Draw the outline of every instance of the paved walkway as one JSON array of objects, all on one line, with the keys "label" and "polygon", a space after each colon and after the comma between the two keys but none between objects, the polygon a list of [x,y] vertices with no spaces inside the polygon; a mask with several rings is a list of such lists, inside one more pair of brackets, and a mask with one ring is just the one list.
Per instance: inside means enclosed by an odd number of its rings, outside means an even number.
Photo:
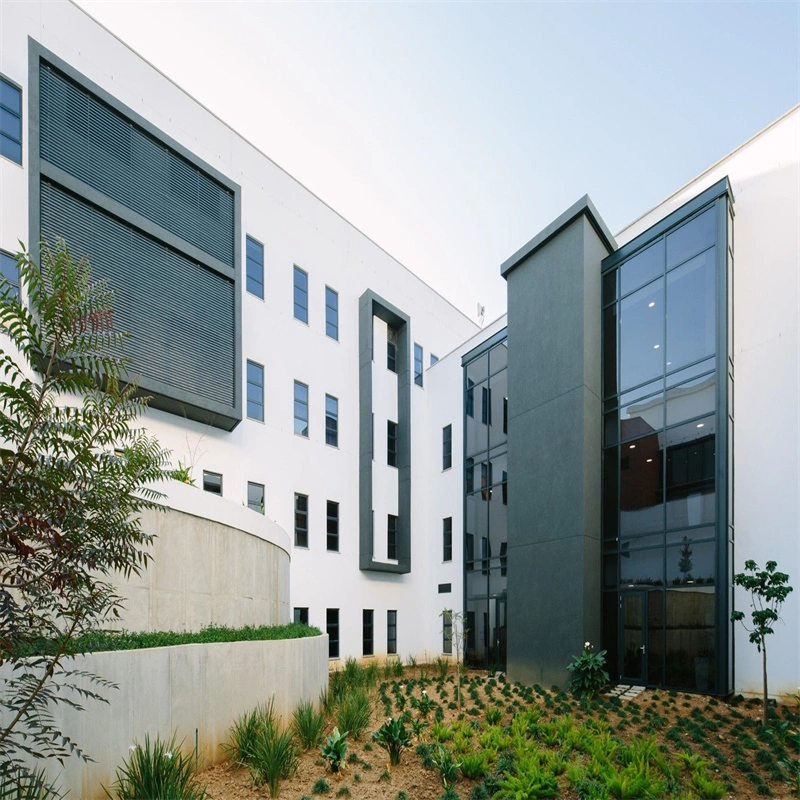
[{"label": "paved walkway", "polygon": [[609,691],[605,696],[610,697],[617,697],[624,701],[634,699],[645,690],[645,686],[620,684]]}]

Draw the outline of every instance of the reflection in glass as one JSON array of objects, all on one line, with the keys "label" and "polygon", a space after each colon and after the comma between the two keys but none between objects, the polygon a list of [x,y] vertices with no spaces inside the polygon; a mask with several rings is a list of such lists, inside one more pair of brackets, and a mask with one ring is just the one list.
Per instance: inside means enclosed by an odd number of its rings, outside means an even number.
[{"label": "reflection in glass", "polygon": [[624,296],[637,287],[641,286],[664,273],[664,240],[660,239],[652,245],[626,261],[620,268],[620,295]]},{"label": "reflection in glass", "polygon": [[714,412],[716,403],[716,377],[713,373],[671,388],[667,392],[666,425],[672,425],[690,419]]},{"label": "reflection in glass", "polygon": [[489,368],[490,374],[494,374],[506,368],[508,363],[508,355],[507,342],[504,341],[499,345],[492,348],[489,352]]},{"label": "reflection in glass", "polygon": [[[703,361],[686,368],[673,373],[667,377],[666,382],[668,388],[672,386],[715,370],[716,364],[716,359],[712,357]],[[669,363],[667,369],[668,374],[672,368]]]},{"label": "reflection in glass", "polygon": [[642,681],[643,675],[644,652],[646,648],[645,641],[644,610],[644,592],[622,594],[622,678],[638,682]]},{"label": "reflection in glass", "polygon": [[650,381],[663,374],[664,364],[663,352],[664,296],[664,279],[661,278],[636,292],[620,302],[619,325],[620,349],[620,390]]},{"label": "reflection in glass", "polygon": [[616,269],[610,271],[605,273],[602,278],[602,303],[604,306],[616,299],[616,283],[618,272]]},{"label": "reflection in glass", "polygon": [[700,255],[667,275],[667,340],[666,357],[670,369],[688,364],[713,354],[715,350],[715,247]]},{"label": "reflection in glass", "polygon": [[618,448],[614,447],[603,451],[603,538],[607,541],[616,539],[618,531],[618,492],[619,478],[618,465]]},{"label": "reflection in glass", "polygon": [[476,384],[488,377],[488,353],[484,353],[465,367],[468,380]]},{"label": "reflection in glass", "polygon": [[603,397],[608,397],[617,393],[617,306],[613,305],[603,310]]},{"label": "reflection in glass", "polygon": [[630,552],[626,551],[620,551],[620,586],[646,585],[651,586],[663,586],[663,564],[664,550],[660,548],[647,550]]},{"label": "reflection in glass", "polygon": [[[654,433],[662,429],[664,425],[664,399],[663,390],[649,397],[640,397],[636,399],[627,400],[627,397],[634,397],[637,392],[632,392],[621,397],[619,414],[620,420],[620,440],[624,441],[644,435]],[[661,389],[663,382],[660,378],[655,384],[649,384],[638,392],[639,393],[651,391],[654,386]]]},{"label": "reflection in glass", "polygon": [[716,240],[716,216],[715,210],[713,206],[673,232],[666,237],[666,266],[668,270],[714,244]]},{"label": "reflection in glass", "polygon": [[715,418],[711,416],[698,421],[685,424],[667,431],[666,480],[667,528],[684,527],[713,523],[715,519],[715,441],[714,424]]},{"label": "reflection in glass", "polygon": [[654,434],[620,446],[620,536],[626,536],[644,533],[663,531],[662,459],[660,448],[660,435]]},{"label": "reflection in glass", "polygon": [[663,684],[664,629],[664,591],[660,589],[652,589],[647,592],[647,656],[647,683],[659,686]]},{"label": "reflection in glass", "polygon": [[691,585],[713,585],[715,581],[715,545],[713,541],[698,543],[692,535],[697,531],[686,531],[682,533],[681,544],[667,548],[666,562],[667,568],[667,583],[672,586]]},{"label": "reflection in glass", "polygon": [[666,589],[666,685],[694,689],[701,692],[714,692],[715,623],[714,619],[715,593],[713,586],[690,586],[679,589]]}]

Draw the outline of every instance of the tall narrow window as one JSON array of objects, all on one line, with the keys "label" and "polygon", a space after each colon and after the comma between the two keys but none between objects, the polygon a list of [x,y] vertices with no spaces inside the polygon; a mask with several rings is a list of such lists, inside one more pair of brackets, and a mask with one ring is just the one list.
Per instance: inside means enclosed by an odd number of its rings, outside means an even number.
[{"label": "tall narrow window", "polygon": [[387,610],[387,654],[397,654],[397,610]]},{"label": "tall narrow window", "polygon": [[465,476],[466,492],[469,493],[474,491],[474,458],[467,458],[465,464]]},{"label": "tall narrow window", "polygon": [[442,652],[445,654],[452,654],[453,627],[452,626],[452,615],[450,611],[445,610],[442,615],[443,629]]},{"label": "tall narrow window", "polygon": [[362,656],[372,656],[374,653],[374,613],[372,609],[364,609],[362,615]]},{"label": "tall narrow window", "polygon": [[488,574],[489,570],[489,562],[491,555],[490,541],[488,537],[481,537],[481,570],[484,575]]},{"label": "tall narrow window", "polygon": [[501,542],[500,551],[501,576],[507,576],[507,541]]},{"label": "tall narrow window", "polygon": [[394,515],[388,515],[387,536],[387,557],[393,560],[397,560],[397,525],[398,517]]},{"label": "tall narrow window", "polygon": [[339,552],[339,502],[327,501],[327,550],[333,552]]},{"label": "tall narrow window", "polygon": [[465,556],[466,570],[474,570],[474,534],[467,533],[465,536],[465,545],[466,551]]},{"label": "tall narrow window", "polygon": [[507,486],[507,471],[503,471],[502,476],[502,501],[503,505],[507,505],[508,501]]},{"label": "tall narrow window", "polygon": [[446,562],[452,561],[452,517],[443,518],[443,561]]},{"label": "tall narrow window", "polygon": [[263,299],[264,295],[264,281],[263,277],[264,263],[264,249],[262,245],[247,235],[246,242],[246,286],[247,292]]},{"label": "tall narrow window", "polygon": [[423,386],[423,347],[415,343],[414,346],[414,383],[419,386]]},{"label": "tall narrow window", "polygon": [[338,399],[330,395],[325,395],[325,405],[326,417],[325,422],[326,440],[326,444],[334,447],[338,447]]},{"label": "tall narrow window", "polygon": [[293,294],[294,314],[295,318],[305,323],[308,323],[308,274],[303,270],[296,266],[294,268],[294,290]]},{"label": "tall narrow window", "polygon": [[474,417],[474,381],[470,379],[467,379],[467,385],[465,407],[466,405],[465,412],[468,417]]},{"label": "tall narrow window", "polygon": [[334,290],[326,286],[325,291],[326,327],[326,335],[334,340],[338,340],[338,293]]},{"label": "tall narrow window", "polygon": [[21,90],[4,79],[0,78],[0,155],[22,165],[22,111]]},{"label": "tall narrow window", "polygon": [[308,438],[309,434],[308,425],[308,386],[295,380],[294,385],[294,430],[295,434]]},{"label": "tall narrow window", "polygon": [[387,423],[387,462],[389,466],[397,467],[397,423],[390,420]]},{"label": "tall narrow window", "polygon": [[293,621],[296,623],[301,623],[307,625],[309,624],[309,607],[294,607],[293,612]]},{"label": "tall narrow window", "polygon": [[452,425],[448,425],[443,428],[442,449],[442,469],[445,470],[452,468]]},{"label": "tall narrow window", "polygon": [[491,390],[485,387],[483,387],[481,391],[482,400],[481,415],[481,421],[483,424],[492,425],[491,397]]},{"label": "tall narrow window", "polygon": [[329,609],[326,609],[326,631],[329,637],[329,658],[339,658],[339,609]]},{"label": "tall narrow window", "polygon": [[503,433],[507,435],[508,419],[508,398],[504,396],[503,403]]},{"label": "tall narrow window", "polygon": [[396,345],[394,341],[388,339],[387,344],[387,369],[392,372],[397,373],[396,352]]},{"label": "tall narrow window", "polygon": [[295,521],[294,525],[295,533],[295,547],[308,548],[308,496],[306,495],[295,493],[294,498],[294,505]]},{"label": "tall narrow window", "polygon": [[248,418],[263,422],[264,420],[264,370],[263,366],[255,362],[247,360],[247,414]]},{"label": "tall narrow window", "polygon": [[248,482],[247,487],[247,500],[248,508],[262,514],[265,513],[264,486],[263,484]]},{"label": "tall narrow window", "polygon": [[222,495],[222,474],[203,470],[203,490],[207,492]]},{"label": "tall narrow window", "polygon": [[15,259],[10,254],[0,251],[0,286],[3,278],[11,287],[12,294],[19,297],[19,277],[17,264]]}]

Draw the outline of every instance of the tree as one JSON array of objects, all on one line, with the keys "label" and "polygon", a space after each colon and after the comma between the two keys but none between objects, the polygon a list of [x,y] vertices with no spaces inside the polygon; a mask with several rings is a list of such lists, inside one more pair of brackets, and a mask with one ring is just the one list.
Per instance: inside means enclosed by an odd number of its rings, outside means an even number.
[{"label": "tree", "polygon": [[88,759],[77,743],[61,736],[52,711],[61,703],[80,709],[87,698],[103,699],[97,691],[112,684],[76,669],[70,664],[77,636],[106,625],[120,614],[121,599],[107,579],[112,573],[139,574],[150,558],[144,550],[153,538],[141,529],[140,514],[144,509],[157,508],[161,495],[149,485],[166,477],[167,454],[154,439],[132,425],[147,405],[133,382],[125,383],[127,363],[120,353],[125,336],[113,329],[113,293],[104,281],[92,280],[89,262],[72,258],[63,240],[52,250],[43,243],[39,266],[25,250],[16,257],[26,305],[12,286],[0,280],[0,590],[0,665],[5,679],[0,699],[0,783],[20,774],[28,784],[42,778],[24,766],[31,761],[75,755]]},{"label": "tree", "polygon": [[693,568],[693,561],[692,557],[693,551],[691,545],[692,539],[684,535],[682,538],[683,545],[680,551],[680,557],[678,567],[679,571],[684,574],[684,581],[688,581],[691,580],[691,572]]},{"label": "tree", "polygon": [[462,612],[457,612],[452,609],[444,608],[441,614],[444,626],[443,633],[449,628],[452,641],[456,657],[456,690],[459,713],[461,709],[461,667],[463,660],[464,648],[468,631],[465,624],[466,620],[466,615]]},{"label": "tree", "polygon": [[743,611],[732,611],[731,621],[741,621],[744,627],[749,633],[749,640],[756,645],[758,650],[762,655],[763,685],[763,713],[762,720],[765,727],[768,723],[768,690],[766,636],[774,632],[772,625],[780,619],[780,610],[788,594],[794,590],[789,584],[789,574],[776,571],[778,564],[774,561],[767,561],[765,570],[760,570],[755,561],[749,560],[745,562],[745,572],[734,575],[734,585],[744,588],[751,596],[751,610],[752,629],[744,623],[745,615]]}]

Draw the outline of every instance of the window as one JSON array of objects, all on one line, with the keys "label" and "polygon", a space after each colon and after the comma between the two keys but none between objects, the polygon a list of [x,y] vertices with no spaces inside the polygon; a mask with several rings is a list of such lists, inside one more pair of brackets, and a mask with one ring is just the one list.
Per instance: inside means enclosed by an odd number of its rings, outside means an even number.
[{"label": "window", "polygon": [[397,467],[397,423],[392,421],[387,421],[387,462],[389,466]]},{"label": "window", "polygon": [[474,534],[467,533],[465,545],[466,549],[465,557],[466,563],[466,569],[470,570],[474,569]]},{"label": "window", "polygon": [[263,366],[255,362],[247,360],[247,414],[248,418],[263,422],[264,420],[264,370]]},{"label": "window", "polygon": [[489,571],[489,561],[491,554],[490,541],[488,537],[481,537],[481,568],[482,574],[487,575]]},{"label": "window", "polygon": [[492,496],[492,473],[493,471],[491,462],[483,462],[480,464],[481,476],[481,495],[483,500],[491,501]]},{"label": "window", "polygon": [[397,610],[387,610],[387,654],[397,654]]},{"label": "window", "polygon": [[294,497],[295,517],[295,547],[308,548],[308,496],[295,493]]},{"label": "window", "polygon": [[338,398],[326,394],[325,399],[325,428],[326,444],[334,447],[338,447]]},{"label": "window", "polygon": [[443,428],[443,434],[442,443],[443,447],[442,454],[442,458],[443,464],[442,469],[445,470],[452,468],[452,425],[448,425]]},{"label": "window", "polygon": [[207,492],[213,493],[218,495],[222,495],[222,475],[217,473],[207,471],[203,470],[203,490]]},{"label": "window", "polygon": [[501,576],[507,576],[507,541],[501,542],[500,551]]},{"label": "window", "polygon": [[294,317],[299,320],[307,324],[308,322],[308,274],[297,266],[294,266],[294,290],[293,294],[294,308]]},{"label": "window", "polygon": [[397,525],[398,517],[394,515],[388,515],[387,536],[387,557],[393,560],[397,560]]},{"label": "window", "polygon": [[414,346],[414,383],[422,388],[423,385],[423,348],[419,345],[415,343]]},{"label": "window", "polygon": [[293,618],[294,622],[309,625],[309,607],[295,607],[293,610]]},{"label": "window", "polygon": [[0,155],[22,165],[22,113],[21,90],[4,79],[0,78]]},{"label": "window", "polygon": [[467,458],[465,465],[465,474],[466,492],[469,493],[474,491],[474,458]]},{"label": "window", "polygon": [[503,433],[507,435],[508,419],[508,398],[504,396],[503,403]]},{"label": "window", "polygon": [[430,366],[432,366],[438,362],[438,356],[437,356],[432,353],[430,355]]},{"label": "window", "polygon": [[371,609],[364,609],[362,619],[362,656],[372,656],[374,653],[374,611]]},{"label": "window", "polygon": [[328,337],[338,341],[338,293],[334,290],[326,286],[325,291],[326,327],[326,334]]},{"label": "window", "polygon": [[264,298],[263,272],[264,264],[264,249],[262,245],[247,235],[246,242],[246,291],[262,299]]},{"label": "window", "polygon": [[294,385],[294,434],[308,438],[309,434],[308,425],[308,386],[295,380]]},{"label": "window", "polygon": [[482,398],[481,417],[481,423],[490,425],[492,424],[491,401],[491,390],[485,387],[483,387],[481,391]]},{"label": "window", "polygon": [[451,583],[442,583],[438,585],[438,593],[451,593],[452,589]]},{"label": "window", "polygon": [[502,501],[503,505],[507,505],[508,500],[507,483],[507,471],[503,471],[502,476]]},{"label": "window", "polygon": [[443,561],[446,562],[452,561],[452,517],[443,518]]},{"label": "window", "polygon": [[453,637],[452,618],[452,614],[448,611],[444,611],[442,615],[443,625],[443,631],[442,652],[445,654],[452,654],[452,641]]},{"label": "window", "polygon": [[467,379],[466,406],[465,412],[468,417],[474,417],[474,381],[470,379]]},{"label": "window", "polygon": [[248,508],[262,514],[266,513],[265,512],[264,485],[252,482],[248,482],[247,487],[247,500]]},{"label": "window", "polygon": [[396,353],[396,345],[394,341],[388,340],[387,343],[387,369],[395,373],[397,372]]},{"label": "window", "polygon": [[327,501],[327,551],[338,552],[339,548],[339,502]]},{"label": "window", "polygon": [[[4,279],[12,287],[11,291],[11,295],[19,297],[19,277],[16,259],[12,256],[4,252],[0,251],[0,279]],[[2,280],[0,280],[0,285],[2,285]]]},{"label": "window", "polygon": [[326,609],[326,631],[329,637],[329,658],[339,658],[339,609]]}]

